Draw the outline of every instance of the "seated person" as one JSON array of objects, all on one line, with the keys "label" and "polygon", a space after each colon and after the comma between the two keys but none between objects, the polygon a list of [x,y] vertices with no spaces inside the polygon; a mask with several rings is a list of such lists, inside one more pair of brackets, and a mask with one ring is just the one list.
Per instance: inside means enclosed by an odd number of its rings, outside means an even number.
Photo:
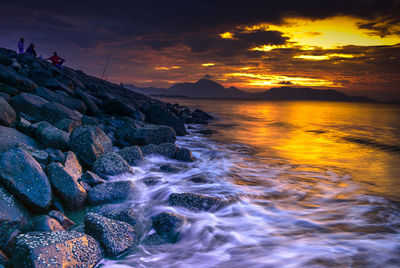
[{"label": "seated person", "polygon": [[53,56],[52,56],[46,59],[46,60],[50,60],[54,66],[59,67],[57,68],[63,69],[62,65],[65,61],[65,60],[58,56],[56,51],[55,53],[54,51]]},{"label": "seated person", "polygon": [[34,45],[32,42],[28,48],[27,48],[25,52],[34,56],[35,58],[36,56],[37,55],[35,49],[34,50]]}]

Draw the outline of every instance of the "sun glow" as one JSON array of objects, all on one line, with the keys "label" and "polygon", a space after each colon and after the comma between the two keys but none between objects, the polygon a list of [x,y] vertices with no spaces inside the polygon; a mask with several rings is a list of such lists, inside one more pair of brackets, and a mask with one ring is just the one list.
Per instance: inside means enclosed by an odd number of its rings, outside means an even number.
[{"label": "sun glow", "polygon": [[215,64],[213,63],[204,63],[200,65],[203,65],[201,66],[208,67],[215,66]]},{"label": "sun glow", "polygon": [[220,37],[224,39],[234,39],[234,34],[230,32],[226,32],[221,34],[220,33]]},{"label": "sun glow", "polygon": [[182,68],[179,66],[172,66],[170,67],[155,67],[154,70],[169,70]]}]

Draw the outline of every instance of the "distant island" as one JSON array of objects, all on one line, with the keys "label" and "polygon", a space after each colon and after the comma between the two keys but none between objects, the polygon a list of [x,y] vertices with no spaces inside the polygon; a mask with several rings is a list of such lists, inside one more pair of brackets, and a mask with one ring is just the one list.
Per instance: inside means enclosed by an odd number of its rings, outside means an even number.
[{"label": "distant island", "polygon": [[246,92],[234,87],[225,88],[220,84],[208,79],[202,79],[194,83],[181,83],[175,84],[168,89],[151,87],[143,88],[137,87],[133,85],[123,85],[127,88],[146,95],[158,97],[170,97],[193,98],[220,99],[235,99],[258,100],[312,100],[333,101],[356,102],[377,102],[376,100],[363,96],[349,96],[339,91],[330,89],[328,90],[315,89],[304,87],[293,87],[287,86],[276,88],[272,88],[263,92],[255,93]]}]

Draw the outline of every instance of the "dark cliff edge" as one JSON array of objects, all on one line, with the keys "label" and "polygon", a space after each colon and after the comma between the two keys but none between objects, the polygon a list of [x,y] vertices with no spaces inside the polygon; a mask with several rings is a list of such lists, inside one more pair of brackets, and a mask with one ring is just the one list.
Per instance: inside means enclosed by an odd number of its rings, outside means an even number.
[{"label": "dark cliff edge", "polygon": [[[168,104],[67,67],[60,69],[45,61],[25,53],[20,55],[11,50],[0,48],[0,267],[94,267],[104,257],[116,257],[136,248],[140,238],[135,230],[136,219],[134,211],[129,208],[109,211],[104,206],[109,203],[119,203],[129,198],[136,185],[130,181],[107,181],[110,177],[122,174],[134,174],[132,166],[140,165],[145,155],[155,154],[186,162],[196,161],[189,150],[175,145],[176,136],[187,135],[185,123],[206,124],[212,117],[204,111],[191,109],[177,104]],[[83,228],[72,231],[74,224],[64,213],[80,210],[90,211],[94,205],[98,210],[86,214]],[[194,203],[207,196],[194,196]],[[160,238],[164,237],[162,231],[156,231]],[[159,222],[157,226],[162,229],[163,222]]]}]

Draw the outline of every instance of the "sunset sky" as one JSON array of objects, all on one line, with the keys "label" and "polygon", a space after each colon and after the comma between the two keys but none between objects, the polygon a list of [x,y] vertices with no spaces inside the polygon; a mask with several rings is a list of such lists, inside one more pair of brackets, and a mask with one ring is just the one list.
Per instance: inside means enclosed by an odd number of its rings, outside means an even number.
[{"label": "sunset sky", "polygon": [[129,83],[142,87],[167,87],[179,82],[193,82],[206,77],[227,86],[235,86],[246,91],[263,91],[269,88],[292,85],[322,88],[333,88],[352,95],[364,95],[383,100],[400,99],[400,1],[372,0],[336,1],[129,1],[23,1],[15,0],[0,4],[0,46],[15,49],[19,38],[24,37],[27,45],[31,42],[36,44],[38,54],[47,57],[55,50],[67,60],[67,65],[84,71],[89,74],[101,77],[107,56],[111,53],[106,79],[115,82]]}]

